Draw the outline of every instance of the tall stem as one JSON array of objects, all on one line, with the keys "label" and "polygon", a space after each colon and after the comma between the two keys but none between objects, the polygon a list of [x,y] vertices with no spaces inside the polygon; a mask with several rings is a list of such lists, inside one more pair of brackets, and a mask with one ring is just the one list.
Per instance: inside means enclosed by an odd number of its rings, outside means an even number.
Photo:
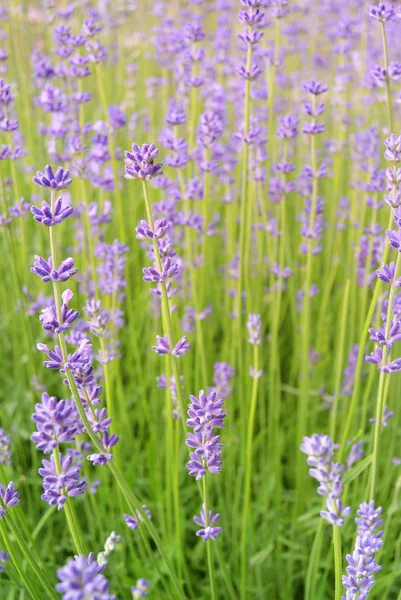
[{"label": "tall stem", "polygon": [[[382,426],[382,421],[384,409],[385,393],[385,379],[386,375],[382,369],[380,372],[378,394],[377,398],[374,437],[373,456],[371,472],[370,489],[369,499],[374,499],[375,495],[375,488],[380,449],[380,437]],[[394,300],[397,288],[392,284],[390,291],[388,302],[385,329],[385,339],[388,340],[393,318],[393,314]],[[401,273],[401,254],[398,252],[394,280],[400,277]],[[381,368],[386,367],[388,358],[388,346],[383,344],[383,350]]]},{"label": "tall stem", "polygon": [[[0,520],[0,533],[4,541],[5,546],[7,551],[16,570],[23,584],[27,590],[33,600],[41,600],[41,599],[35,588],[32,584],[31,579],[25,572],[16,553],[15,553],[13,544],[9,541],[8,532],[4,523],[3,520]],[[52,598],[55,596],[49,596]]]},{"label": "tall stem", "polygon": [[334,552],[335,574],[335,600],[341,600],[342,578],[342,561],[341,538],[341,529],[339,526],[333,525],[333,536]]},{"label": "tall stem", "polygon": [[388,48],[386,31],[384,22],[381,22],[381,27],[383,50],[384,62],[384,66],[386,73],[386,88],[387,98],[388,118],[390,130],[390,133],[394,133],[393,112],[392,103],[390,82],[389,73],[389,69]]},{"label": "tall stem", "polygon": [[[154,526],[147,516],[142,507],[142,503],[137,498],[113,461],[111,459],[107,464],[117,483],[120,488],[129,507],[134,515],[138,511],[142,517],[145,526],[156,545],[164,561],[172,581],[174,587],[180,599],[185,599],[184,593],[176,575],[164,550],[159,536]],[[98,452],[103,453],[104,449],[100,440],[94,432],[88,419],[80,397],[76,383],[70,369],[66,369],[66,374],[69,385],[81,420],[87,433]],[[55,299],[57,316],[61,318],[61,314],[60,293],[58,283],[53,280],[53,287]],[[68,355],[66,341],[63,333],[60,333],[58,337],[63,360],[63,364],[68,361]],[[50,243],[52,260],[56,260],[55,253],[55,247],[52,227],[50,227]],[[179,383],[177,383],[177,395],[179,388]],[[53,192],[52,194],[52,202],[54,202]]]},{"label": "tall stem", "polygon": [[250,501],[253,450],[253,443],[254,425],[257,402],[258,385],[259,355],[259,346],[255,344],[253,347],[253,362],[254,376],[253,380],[251,401],[248,420],[248,424],[246,444],[245,471],[244,502],[241,537],[241,598],[246,599],[247,595],[247,541]]},{"label": "tall stem", "polygon": [[7,512],[4,518],[6,524],[13,534],[18,544],[25,559],[38,578],[42,586],[46,591],[47,595],[53,600],[58,599],[58,596],[55,591],[47,576],[36,560],[24,539],[10,511]]},{"label": "tall stem", "polygon": [[[170,347],[174,348],[174,343],[172,322],[170,306],[167,289],[165,281],[161,281],[160,285],[162,298],[162,314],[165,333],[167,334]],[[176,358],[170,353],[171,365],[176,385],[176,390],[178,402],[180,407],[181,419],[184,431],[186,433],[185,407],[183,397],[181,381]],[[149,224],[152,230],[154,230],[154,223],[146,181],[143,179],[142,184],[147,216]],[[160,251],[158,241],[154,239],[153,241],[154,255],[157,268],[159,272],[162,272],[162,265]]]},{"label": "tall stem", "polygon": [[[244,143],[242,161],[241,190],[240,201],[240,221],[239,244],[239,254],[238,275],[235,302],[235,318],[234,325],[236,325],[236,335],[234,336],[233,343],[234,348],[240,346],[240,338],[239,334],[241,322],[242,298],[242,288],[244,265],[244,257],[246,230],[246,214],[248,194],[248,174],[249,152],[249,145],[246,139],[249,133],[251,93],[251,80],[247,79],[245,85],[244,118]],[[253,46],[249,43],[247,53],[246,70],[250,70],[252,62]]]},{"label": "tall stem", "polygon": [[[207,547],[208,568],[209,572],[209,576],[211,595],[211,600],[216,600],[216,593],[215,578],[213,561],[212,554],[212,550],[211,546],[212,540],[208,539],[206,543]],[[208,501],[207,478],[207,473],[203,478],[203,496],[206,528],[210,526],[210,521]]]},{"label": "tall stem", "polygon": [[[65,512],[68,526],[70,531],[77,554],[83,556],[88,556],[82,539],[79,532],[79,528],[76,521],[76,516],[74,513],[73,508],[71,504],[71,500],[68,496],[64,488],[62,491],[66,497],[66,501],[64,507]],[[58,446],[53,452],[54,461],[58,475],[61,475],[62,470],[59,451]]]},{"label": "tall stem", "polygon": [[[299,405],[297,429],[297,448],[306,430],[308,419],[309,379],[309,362],[311,331],[311,315],[310,290],[312,278],[313,241],[309,236],[307,247],[306,269],[305,280],[303,291],[303,309],[301,350],[302,354],[301,359],[302,363],[301,372],[301,396]],[[308,232],[312,232],[315,223],[318,186],[317,170],[316,147],[316,142],[315,135],[311,133],[310,147],[311,145],[311,160],[313,177],[312,186],[312,193]],[[297,458],[297,501],[295,506],[298,512],[301,506],[303,494],[303,489],[304,469],[302,469],[302,456],[298,451]],[[312,95],[313,109],[314,115],[316,111],[316,96]],[[313,121],[315,124],[315,117]]]}]

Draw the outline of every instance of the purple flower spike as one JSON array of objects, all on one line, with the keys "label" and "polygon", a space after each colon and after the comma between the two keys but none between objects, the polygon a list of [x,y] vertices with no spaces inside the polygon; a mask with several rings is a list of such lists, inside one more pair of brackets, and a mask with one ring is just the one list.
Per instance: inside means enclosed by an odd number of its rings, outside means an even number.
[{"label": "purple flower spike", "polygon": [[326,502],[327,510],[321,510],[320,515],[332,525],[340,526],[344,525],[344,519],[351,514],[352,510],[351,507],[344,507],[341,499],[332,499],[329,497]]},{"label": "purple flower spike", "polygon": [[62,293],[61,320],[61,324],[58,321],[55,305],[42,310],[42,314],[38,317],[42,325],[43,329],[58,334],[68,330],[73,322],[79,317],[79,312],[68,308],[68,304],[74,294],[68,289]]},{"label": "purple flower spike", "polygon": [[88,455],[87,459],[95,466],[104,466],[108,463],[107,462],[113,459],[113,455],[109,453],[97,453],[99,454],[94,454]]},{"label": "purple flower spike", "polygon": [[159,272],[155,267],[151,267],[143,268],[144,277],[143,278],[145,282],[149,282],[160,283],[164,281],[169,278],[171,278],[178,274],[179,266],[178,268],[178,263],[173,263],[169,256],[165,261],[163,265],[162,272]]},{"label": "purple flower spike", "polygon": [[[124,514],[124,517],[127,527],[134,531],[139,527],[140,522],[143,522],[143,517],[139,510],[137,510],[136,513],[136,517],[134,517],[128,514]],[[142,508],[146,515],[149,520],[151,520],[152,516],[150,511],[145,504],[142,507]]]},{"label": "purple flower spike", "polygon": [[6,563],[10,560],[10,556],[8,553],[1,551],[0,552],[0,573],[4,573],[5,571],[5,567]]},{"label": "purple flower spike", "polygon": [[362,503],[357,511],[358,517],[354,519],[358,527],[358,532],[354,552],[346,557],[348,562],[347,575],[342,577],[342,582],[347,591],[346,599],[358,598],[362,600],[367,598],[374,583],[374,573],[380,571],[381,567],[377,563],[374,555],[380,550],[383,544],[382,538],[383,530],[376,531],[384,523],[380,517],[382,510],[380,507],[376,509],[373,500],[368,503]]},{"label": "purple flower spike", "polygon": [[65,566],[57,571],[57,575],[60,582],[56,587],[57,591],[61,593],[63,600],[77,600],[87,598],[91,598],[99,600],[115,600],[115,595],[111,595],[109,591],[109,583],[101,572],[103,569],[90,554],[89,558],[82,556],[77,556]]},{"label": "purple flower spike", "polygon": [[13,482],[11,482],[7,485],[7,489],[3,484],[0,484],[0,520],[4,515],[7,509],[11,508],[20,503],[19,492],[16,491]]},{"label": "purple flower spike", "polygon": [[261,315],[249,313],[248,317],[247,326],[248,327],[249,337],[248,342],[254,345],[258,345],[261,343],[262,333],[262,328]]},{"label": "purple flower spike", "polygon": [[140,598],[147,597],[148,595],[148,590],[150,586],[150,582],[148,580],[141,578],[142,579],[138,579],[135,586],[131,588],[131,592],[133,600],[139,600]]},{"label": "purple flower spike", "polygon": [[164,219],[160,220],[156,220],[154,224],[154,232],[151,228],[149,224],[145,220],[141,220],[139,225],[136,228],[136,239],[161,239],[171,228],[171,223]]},{"label": "purple flower spike", "polygon": [[59,282],[63,282],[67,280],[78,272],[78,269],[74,268],[74,260],[70,257],[64,260],[58,268],[53,268],[51,256],[47,261],[41,257],[35,254],[35,259],[34,266],[29,270],[33,273],[41,278],[43,282],[48,282],[52,280]]},{"label": "purple flower spike", "polygon": [[185,336],[179,340],[175,346],[175,347],[172,352],[172,355],[178,358],[179,358],[187,353],[191,347],[191,345],[187,343],[187,337]]},{"label": "purple flower spike", "polygon": [[163,336],[156,336],[157,345],[151,348],[158,354],[165,355],[170,353],[174,356],[178,358],[186,354],[191,347],[191,345],[187,343],[187,337],[185,336],[178,341],[173,350],[171,350],[169,343],[168,336],[167,334]]},{"label": "purple flower spike", "polygon": [[379,5],[373,6],[369,9],[369,16],[371,20],[375,20],[384,23],[395,18],[395,10],[394,5],[390,4],[382,3],[377,4]]},{"label": "purple flower spike", "polygon": [[33,182],[42,187],[49,188],[53,190],[59,190],[63,189],[67,187],[72,183],[72,179],[70,177],[70,173],[67,169],[66,172],[62,167],[58,166],[55,173],[50,165],[45,166],[45,172],[37,171],[37,175],[33,177]]},{"label": "purple flower spike", "polygon": [[307,464],[312,467],[309,471],[310,475],[319,482],[319,486],[317,490],[319,494],[327,497],[326,504],[327,510],[321,511],[321,516],[326,520],[333,525],[340,526],[344,525],[344,520],[351,512],[351,507],[344,507],[340,498],[343,490],[342,476],[345,470],[344,466],[337,462],[333,461],[335,449],[339,446],[334,444],[330,437],[326,435],[313,434],[311,437],[304,437],[301,447],[301,451],[307,455]]},{"label": "purple flower spike", "polygon": [[401,277],[394,281],[395,271],[396,266],[395,262],[391,261],[390,265],[383,264],[381,270],[376,270],[377,277],[382,281],[389,284],[393,285],[397,288],[401,287]]},{"label": "purple flower spike", "polygon": [[162,163],[156,163],[154,162],[158,155],[159,151],[154,144],[144,144],[140,147],[134,143],[132,146],[132,151],[125,151],[125,179],[149,180],[158,175],[162,175]]},{"label": "purple flower spike", "polygon": [[52,212],[49,204],[45,201],[41,203],[41,208],[35,207],[37,206],[32,206],[30,210],[34,216],[34,219],[39,222],[46,226],[53,226],[62,222],[70,216],[75,210],[71,207],[67,206],[63,207],[63,200],[61,196],[55,201],[54,211]]},{"label": "purple flower spike", "polygon": [[75,407],[72,401],[68,400],[59,400],[55,397],[50,397],[46,392],[42,394],[42,402],[35,405],[35,412],[31,418],[36,424],[37,431],[31,435],[31,439],[36,445],[37,449],[48,455],[57,447],[59,443],[72,442],[79,427],[77,420]]},{"label": "purple flower spike", "polygon": [[0,465],[9,465],[11,457],[11,439],[1,427],[0,429]]},{"label": "purple flower spike", "polygon": [[204,503],[199,517],[197,516],[193,517],[194,522],[201,527],[196,533],[197,536],[202,537],[203,541],[206,542],[210,539],[211,540],[215,540],[221,532],[222,528],[214,525],[219,521],[220,517],[220,513],[214,514],[211,509],[208,512],[208,519],[206,519],[205,506]]},{"label": "purple flower spike", "polygon": [[328,86],[325,85],[318,81],[312,80],[308,81],[303,83],[303,90],[308,93],[310,93],[313,95],[319,95],[329,90]]},{"label": "purple flower spike", "polygon": [[195,477],[198,482],[208,471],[211,473],[220,473],[222,464],[221,457],[221,449],[220,436],[215,434],[214,428],[220,428],[224,427],[224,422],[225,414],[222,409],[224,400],[216,399],[216,392],[212,392],[207,395],[202,389],[198,398],[194,396],[190,396],[191,402],[188,407],[188,419],[186,423],[189,427],[193,428],[194,433],[188,433],[186,445],[195,451],[190,453],[190,459],[186,465],[189,471],[189,475]]},{"label": "purple flower spike", "polygon": [[158,354],[164,355],[170,353],[170,348],[168,339],[168,335],[167,334],[164,336],[156,336],[157,345],[152,347],[153,350]]},{"label": "purple flower spike", "polygon": [[[394,411],[389,411],[388,407],[386,406],[385,406],[383,415],[381,423],[382,427],[387,427],[388,425],[388,420],[394,415]],[[370,421],[372,423],[376,423],[376,418],[371,418]]]},{"label": "purple flower spike", "polygon": [[399,252],[401,252],[401,229],[400,229],[396,231],[388,230],[387,228],[386,233],[387,237],[389,241],[390,246],[395,249]]},{"label": "purple flower spike", "polygon": [[52,454],[50,461],[44,459],[42,462],[43,467],[39,469],[39,473],[43,478],[43,486],[44,492],[41,499],[45,501],[51,506],[57,505],[59,511],[63,508],[68,496],[74,497],[83,494],[87,487],[87,483],[85,479],[79,479],[80,475],[80,466],[78,463],[74,464],[72,455],[68,455],[63,457],[60,452],[59,456],[61,468],[59,472]]}]

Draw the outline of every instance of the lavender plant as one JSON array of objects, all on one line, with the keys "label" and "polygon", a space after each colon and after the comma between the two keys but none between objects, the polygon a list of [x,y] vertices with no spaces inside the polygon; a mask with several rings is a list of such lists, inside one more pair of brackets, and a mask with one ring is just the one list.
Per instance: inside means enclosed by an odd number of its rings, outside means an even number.
[{"label": "lavender plant", "polygon": [[399,497],[400,473],[398,389],[401,367],[398,346],[401,336],[401,262],[400,9],[398,4],[333,1],[241,0],[42,2],[25,1],[0,6],[0,333],[0,597],[9,600],[86,600],[127,598],[231,600],[252,598],[353,600],[398,598],[401,558]]}]

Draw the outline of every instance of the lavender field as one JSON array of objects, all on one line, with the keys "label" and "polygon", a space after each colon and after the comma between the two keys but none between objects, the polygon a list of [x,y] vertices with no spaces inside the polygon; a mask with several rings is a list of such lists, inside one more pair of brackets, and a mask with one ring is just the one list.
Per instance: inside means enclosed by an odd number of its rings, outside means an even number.
[{"label": "lavender field", "polygon": [[0,600],[366,600],[401,600],[401,4],[332,0],[23,0],[0,5]]}]

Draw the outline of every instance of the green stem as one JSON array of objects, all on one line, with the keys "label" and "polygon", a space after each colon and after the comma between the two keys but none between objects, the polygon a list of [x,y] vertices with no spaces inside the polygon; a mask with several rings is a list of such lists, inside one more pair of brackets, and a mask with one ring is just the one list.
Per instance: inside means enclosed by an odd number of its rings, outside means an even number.
[{"label": "green stem", "polygon": [[111,127],[109,113],[108,104],[103,82],[100,64],[96,64],[95,70],[96,72],[96,78],[99,95],[105,119],[108,127],[108,132],[110,152],[111,163],[113,175],[114,186],[114,190],[116,198],[117,209],[119,224],[119,234],[122,242],[126,241],[126,234],[124,214],[122,200],[121,191],[119,186],[117,165],[115,155],[115,148],[113,138],[113,133]]},{"label": "green stem", "polygon": [[384,67],[386,71],[386,90],[387,96],[388,118],[390,130],[390,134],[394,132],[393,114],[392,103],[390,82],[389,73],[389,69],[388,48],[385,24],[384,22],[381,22],[382,41],[383,47],[384,63]]},{"label": "green stem", "polygon": [[[375,495],[375,488],[380,449],[380,437],[382,426],[382,421],[384,408],[385,394],[385,379],[386,375],[382,369],[380,372],[378,393],[377,397],[374,436],[373,456],[371,472],[370,489],[369,499],[374,499]],[[385,329],[385,339],[388,340],[393,318],[393,312],[394,300],[397,288],[392,284],[390,291],[387,310]],[[398,252],[394,280],[396,280],[400,277],[401,271],[401,254]],[[388,358],[388,346],[384,344],[383,349],[381,368],[386,367]]]},{"label": "green stem", "polygon": [[[371,324],[373,316],[380,293],[381,287],[381,280],[377,279],[374,291],[369,308],[368,312],[366,316],[360,336],[359,343],[359,348],[355,372],[354,387],[350,405],[340,447],[338,460],[342,463],[346,449],[347,442],[349,438],[352,425],[354,421],[358,400],[360,396],[361,380],[361,374],[363,365],[363,361],[365,353],[365,346],[368,335],[368,330]],[[386,245],[382,258],[382,262],[386,263],[388,258],[389,246]],[[391,213],[388,228],[391,228],[393,221],[393,217]]]},{"label": "green stem", "polygon": [[[170,348],[174,348],[174,340],[170,304],[165,281],[161,281],[160,285],[162,297],[162,317],[164,330],[168,337]],[[176,358],[170,353],[171,365],[175,381],[177,397],[180,408],[181,417],[184,433],[186,433],[186,421],[185,417],[186,409],[183,398],[183,394],[180,376]],[[154,231],[154,223],[146,181],[143,179],[142,184],[144,197],[147,216],[150,227]],[[155,238],[153,241],[154,254],[156,266],[159,272],[162,272],[162,265],[160,251],[158,242]]]},{"label": "green stem", "polygon": [[[212,540],[208,539],[206,543],[207,547],[207,554],[209,575],[211,598],[212,600],[216,600],[216,593],[215,578],[213,561],[212,554],[212,550],[211,546]],[[209,527],[210,523],[209,512],[208,498],[207,483],[207,473],[203,478],[203,495],[204,507],[205,519],[206,527]]]},{"label": "green stem", "polygon": [[339,526],[333,525],[333,536],[334,552],[335,574],[335,600],[341,600],[342,578],[342,561],[341,538],[341,529]]},{"label": "green stem", "polygon": [[4,518],[7,525],[12,532],[18,544],[25,559],[36,575],[47,594],[52,600],[60,600],[48,578],[34,557],[25,541],[18,527],[9,511],[8,510]]},{"label": "green stem", "polygon": [[348,279],[345,286],[341,319],[339,342],[336,354],[337,356],[337,360],[335,382],[333,409],[331,414],[330,429],[330,438],[335,439],[336,426],[337,422],[338,406],[341,387],[343,362],[344,344],[345,344],[346,330],[348,311],[349,298],[350,284],[350,280]]},{"label": "green stem", "polygon": [[[66,496],[66,501],[64,507],[67,522],[75,548],[77,554],[83,556],[88,556],[82,540],[80,536],[79,530],[71,503],[71,499],[67,495],[65,489],[62,489],[62,493]],[[54,461],[56,468],[57,473],[60,475],[62,471],[59,449],[55,448],[53,452]]]},{"label": "green stem", "polygon": [[[313,240],[308,238],[307,250],[306,269],[303,291],[303,298],[301,348],[301,397],[298,411],[297,434],[297,448],[300,445],[302,438],[306,431],[308,420],[309,382],[309,363],[311,330],[311,313],[310,290],[312,279]],[[315,135],[311,134],[311,159],[313,176],[311,204],[309,222],[309,231],[312,231],[315,223],[317,200],[318,184],[317,171],[316,144]],[[304,496],[304,488],[303,483],[305,475],[305,471],[302,467],[302,458],[301,453],[297,452],[297,468],[296,481],[297,496],[295,507],[298,514],[300,512]],[[313,108],[314,115],[316,111],[316,97],[314,94],[312,98]],[[312,122],[315,123],[315,117]]]},{"label": "green stem", "polygon": [[25,572],[14,549],[13,545],[10,541],[8,536],[8,532],[4,523],[3,520],[0,520],[0,532],[5,544],[6,549],[19,576],[23,584],[29,593],[33,600],[41,600],[40,596],[39,596],[31,582],[31,578]]},{"label": "green stem", "polygon": [[[153,539],[163,559],[179,598],[186,599],[181,586],[165,552],[158,534],[153,524],[147,517],[141,504],[112,460],[107,462],[107,464],[123,494],[133,514],[135,514],[137,510],[143,518],[145,526]],[[104,453],[103,445],[92,429],[81,400],[76,383],[70,369],[66,369],[66,374],[71,391],[80,417],[86,431],[94,446],[99,453]],[[61,310],[60,295],[58,283],[53,280],[53,286],[56,308],[56,313],[61,322]],[[68,359],[68,353],[64,334],[60,333],[58,337],[63,360],[65,364]],[[55,247],[53,235],[53,228],[50,226],[50,242],[52,261],[56,261],[55,252]],[[177,396],[180,386],[180,380],[177,376]],[[52,192],[51,198],[52,208],[54,203],[54,192]]]},{"label": "green stem", "polygon": [[250,500],[252,468],[253,448],[254,425],[257,402],[258,386],[258,379],[257,375],[259,367],[259,346],[255,344],[253,347],[253,362],[254,374],[250,407],[249,413],[246,446],[245,469],[244,502],[241,537],[241,598],[247,598],[247,536],[249,529],[248,525],[249,517]]}]

